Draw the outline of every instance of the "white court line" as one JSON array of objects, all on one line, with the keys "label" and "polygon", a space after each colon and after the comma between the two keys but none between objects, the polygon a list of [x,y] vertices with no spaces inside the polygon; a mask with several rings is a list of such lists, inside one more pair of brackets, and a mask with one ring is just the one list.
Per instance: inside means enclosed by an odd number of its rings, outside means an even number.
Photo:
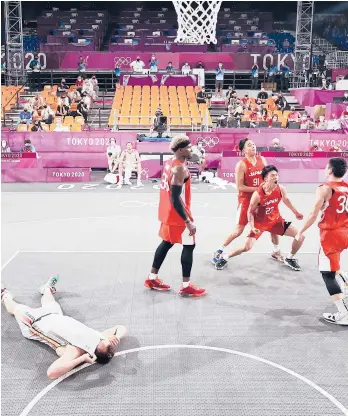
[{"label": "white court line", "polygon": [[[154,250],[21,250],[16,253],[73,253],[134,253],[132,254],[141,253],[150,253],[154,254]],[[196,252],[195,250],[194,254],[203,255],[212,255],[212,252]],[[271,252],[255,252],[249,253],[250,255],[259,254],[268,254]],[[311,254],[316,255],[319,253],[316,251],[314,252],[302,252],[297,254]]]},{"label": "white court line", "polygon": [[[297,373],[285,367],[273,362],[254,355],[249,354],[238,351],[223,348],[197,345],[161,345],[142,347],[121,351],[115,354],[114,357],[136,352],[163,349],[197,349],[221,352],[235,355],[251,359],[271,366],[285,372],[290,375],[302,381],[325,397],[346,416],[348,416],[348,409],[334,397],[332,395],[312,381]],[[43,397],[58,384],[65,379],[79,371],[94,364],[85,364],[82,366],[74,369],[51,383],[35,396],[28,405],[27,405],[19,416],[27,416],[33,408],[40,400]]]},{"label": "white court line", "polygon": [[1,272],[9,265],[12,260],[14,260],[14,259],[20,252],[21,251],[16,251],[4,264],[1,268]]},{"label": "white court line", "polygon": [[5,225],[28,224],[34,223],[49,222],[71,221],[74,220],[101,219],[122,218],[140,218],[140,216],[134,215],[135,216],[121,215],[115,215],[113,216],[103,216],[83,217],[77,217],[63,218],[51,219],[33,220],[27,221],[9,222],[2,224]]}]

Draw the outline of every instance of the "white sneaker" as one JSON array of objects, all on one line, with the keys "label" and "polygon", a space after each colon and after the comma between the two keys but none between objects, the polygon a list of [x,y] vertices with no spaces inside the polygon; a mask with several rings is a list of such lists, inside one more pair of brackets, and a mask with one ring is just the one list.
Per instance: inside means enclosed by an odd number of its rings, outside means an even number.
[{"label": "white sneaker", "polygon": [[126,185],[130,185],[131,187],[132,183],[128,180],[127,180],[123,183]]},{"label": "white sneaker", "polygon": [[323,316],[324,318],[327,322],[339,325],[343,325],[348,326],[348,312],[344,314],[340,312],[337,312],[332,314],[328,313],[324,313]]},{"label": "white sneaker", "polygon": [[3,302],[5,298],[11,297],[9,298],[13,299],[13,297],[12,293],[7,290],[8,289],[4,288],[2,289],[1,290],[1,301]]},{"label": "white sneaker", "polygon": [[59,275],[55,275],[55,276],[50,277],[47,282],[39,287],[39,292],[42,296],[43,295],[46,288],[48,287],[50,288],[52,293],[56,293],[56,289],[55,286],[56,284],[60,279]]},{"label": "white sneaker", "polygon": [[119,182],[116,188],[117,189],[121,189],[123,185],[123,183],[121,182]]},{"label": "white sneaker", "polygon": [[277,261],[284,263],[284,258],[281,253],[280,250],[278,251],[273,251],[271,255],[271,258]]},{"label": "white sneaker", "polygon": [[137,186],[140,187],[144,186],[142,182],[141,181],[137,181]]}]

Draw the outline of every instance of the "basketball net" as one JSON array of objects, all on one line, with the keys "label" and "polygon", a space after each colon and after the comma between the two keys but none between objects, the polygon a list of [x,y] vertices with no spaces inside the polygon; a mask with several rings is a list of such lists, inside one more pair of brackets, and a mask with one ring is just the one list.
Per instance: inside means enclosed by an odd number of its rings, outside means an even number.
[{"label": "basketball net", "polygon": [[217,43],[216,34],[217,17],[222,1],[202,1],[204,0],[187,1],[173,0],[173,1],[178,18],[178,28],[176,42],[181,43],[205,44],[206,43]]}]

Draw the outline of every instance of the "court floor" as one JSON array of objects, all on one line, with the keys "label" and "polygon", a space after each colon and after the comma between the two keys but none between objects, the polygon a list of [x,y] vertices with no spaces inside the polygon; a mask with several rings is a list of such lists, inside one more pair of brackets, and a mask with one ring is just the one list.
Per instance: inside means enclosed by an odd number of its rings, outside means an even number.
[{"label": "court floor", "polygon": [[[309,230],[302,251],[298,256],[303,271],[295,272],[269,258],[272,247],[268,236],[264,234],[251,252],[231,261],[224,271],[216,271],[210,263],[211,254],[233,226],[236,212],[236,192],[231,188],[222,189],[204,184],[193,184],[193,209],[198,229],[192,280],[207,289],[207,297],[196,299],[180,298],[177,293],[180,286],[180,247],[174,247],[163,265],[160,276],[174,288],[169,294],[147,291],[142,284],[151,266],[154,251],[159,242],[157,217],[158,191],[155,185],[149,184],[143,189],[106,189],[104,185],[93,189],[83,189],[79,184],[70,189],[37,185],[22,187],[14,185],[4,187],[2,195],[2,285],[11,290],[19,302],[39,307],[38,286],[52,274],[59,273],[61,278],[56,297],[65,313],[100,331],[120,323],[128,327],[130,333],[120,344],[119,355],[104,367],[97,364],[80,369],[63,380],[51,381],[46,376],[47,369],[56,357],[48,347],[22,338],[15,321],[2,310],[2,415],[93,415],[106,413],[116,415],[253,415],[319,416],[348,414],[348,329],[331,325],[321,320],[321,313],[334,310],[317,268],[318,232],[315,226]],[[314,186],[303,188],[288,187],[293,204],[307,216],[314,201]],[[285,237],[281,241],[281,249],[286,254],[292,242]],[[300,224],[286,208],[281,208],[285,218]],[[348,255],[344,254],[343,265],[348,271]]]}]

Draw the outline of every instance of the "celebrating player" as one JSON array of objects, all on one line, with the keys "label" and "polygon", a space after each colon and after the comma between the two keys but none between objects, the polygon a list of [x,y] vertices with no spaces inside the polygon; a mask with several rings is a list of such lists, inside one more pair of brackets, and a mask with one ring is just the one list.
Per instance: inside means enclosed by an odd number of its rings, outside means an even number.
[{"label": "celebrating player", "polygon": [[253,193],[247,214],[251,230],[244,245],[228,254],[224,254],[216,261],[215,266],[216,270],[221,270],[226,266],[228,259],[239,255],[250,250],[253,246],[256,240],[266,231],[276,235],[286,235],[294,238],[290,254],[283,262],[294,270],[299,271],[300,267],[294,256],[303,244],[304,239],[303,235],[299,240],[295,239],[298,231],[290,222],[286,221],[281,217],[278,206],[281,201],[292,211],[299,220],[303,219],[303,215],[298,212],[291,202],[284,187],[278,184],[278,170],[274,165],[264,166],[261,173],[264,183]]},{"label": "celebrating player", "polygon": [[[214,265],[222,255],[224,250],[231,242],[242,234],[248,222],[247,214],[251,198],[254,192],[262,182],[261,171],[267,164],[266,159],[262,156],[256,155],[256,146],[254,142],[248,139],[244,139],[239,142],[239,150],[244,153],[245,158],[238,162],[235,172],[236,178],[236,183],[238,191],[238,200],[237,225],[234,232],[227,237],[222,246],[214,252],[212,262]],[[274,259],[283,262],[283,257],[280,252],[279,245],[279,235],[271,234],[272,242],[274,246],[274,250],[271,256]]]},{"label": "celebrating player", "polygon": [[180,295],[197,297],[205,294],[205,289],[198,288],[190,283],[190,277],[193,261],[193,253],[195,246],[195,240],[196,228],[194,224],[191,209],[191,180],[189,171],[185,165],[185,161],[189,160],[192,154],[191,143],[186,135],[181,134],[173,138],[170,147],[174,154],[172,158],[166,162],[163,171],[160,188],[159,217],[161,224],[159,235],[163,240],[156,250],[152,267],[151,272],[145,282],[145,286],[153,290],[166,291],[170,290],[170,286],[163,283],[158,277],[158,272],[168,252],[175,243],[183,244],[183,248],[181,258],[183,282],[180,291]]},{"label": "celebrating player", "polygon": [[328,291],[339,312],[331,314],[327,313],[323,314],[324,319],[330,323],[342,325],[348,325],[348,297],[343,294],[339,285],[336,279],[336,274],[340,269],[340,256],[342,252],[348,248],[348,184],[343,179],[348,170],[347,161],[341,158],[333,158],[329,160],[325,172],[328,182],[317,189],[316,200],[314,207],[303,227],[300,231],[297,238],[302,239],[305,231],[313,225],[320,211],[322,211],[322,216],[318,224],[320,231],[320,241],[321,245],[319,255],[319,268]]}]

